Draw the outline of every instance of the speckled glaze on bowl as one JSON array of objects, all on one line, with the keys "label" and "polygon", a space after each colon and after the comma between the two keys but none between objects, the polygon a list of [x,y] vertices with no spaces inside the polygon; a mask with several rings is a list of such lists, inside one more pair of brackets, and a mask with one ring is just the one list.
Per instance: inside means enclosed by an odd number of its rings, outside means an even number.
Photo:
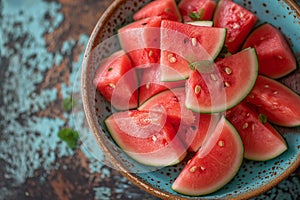
[{"label": "speckled glaze on bowl", "polygon": [[[91,35],[86,51],[81,75],[83,104],[86,115],[92,134],[105,155],[115,168],[136,185],[148,192],[163,199],[247,199],[258,195],[269,190],[285,178],[300,166],[300,127],[292,128],[275,127],[284,135],[289,147],[287,152],[272,160],[264,162],[244,161],[240,170],[235,178],[228,184],[220,190],[214,193],[205,196],[197,197],[184,196],[175,192],[171,189],[171,185],[183,167],[184,163],[174,166],[164,168],[146,173],[142,173],[145,167],[128,158],[113,142],[102,121],[113,112],[111,107],[95,89],[92,82],[97,65],[101,60],[120,48],[116,38],[109,39],[115,34],[120,27],[132,21],[132,14],[151,0],[115,0],[100,19]],[[268,22],[279,28],[286,35],[299,64],[300,58],[300,10],[295,2],[287,0],[265,0],[261,1],[253,0],[239,0],[234,2],[236,2],[250,10],[258,16],[259,20],[258,24]],[[297,71],[279,80],[286,84],[300,95],[300,70]]]}]

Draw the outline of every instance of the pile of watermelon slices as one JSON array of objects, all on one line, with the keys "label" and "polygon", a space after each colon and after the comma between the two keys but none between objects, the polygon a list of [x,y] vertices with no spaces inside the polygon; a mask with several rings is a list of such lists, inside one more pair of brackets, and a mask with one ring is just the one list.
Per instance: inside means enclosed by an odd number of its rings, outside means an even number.
[{"label": "pile of watermelon slices", "polygon": [[119,29],[119,39],[122,49],[114,53],[101,63],[95,75],[94,84],[97,89],[116,111],[104,121],[107,128],[117,145],[132,158],[145,165],[164,167],[181,163],[188,154],[192,156],[173,184],[172,189],[179,193],[195,196],[211,193],[221,188],[236,175],[244,159],[263,161],[275,158],[288,149],[284,139],[272,125],[291,127],[300,125],[300,96],[284,85],[276,80],[294,71],[297,64],[294,56],[282,33],[270,24],[266,23],[256,27],[257,16],[230,0],[183,0],[177,5],[174,0],[155,0],[146,5],[133,15],[134,22]]}]

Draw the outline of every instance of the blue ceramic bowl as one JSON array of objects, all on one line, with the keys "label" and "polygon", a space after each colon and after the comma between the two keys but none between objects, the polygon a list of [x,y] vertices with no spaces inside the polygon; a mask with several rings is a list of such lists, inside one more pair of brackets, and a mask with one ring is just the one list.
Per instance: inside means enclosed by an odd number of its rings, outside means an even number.
[{"label": "blue ceramic bowl", "polygon": [[[95,89],[92,83],[96,68],[101,60],[120,48],[115,35],[120,27],[132,21],[132,15],[150,0],[115,0],[100,19],[91,35],[86,51],[82,71],[82,96],[84,108],[89,125],[95,139],[108,160],[110,161],[115,168],[136,185],[154,195],[164,199],[194,199],[197,197],[191,197],[182,195],[175,192],[171,189],[171,185],[183,167],[181,164],[156,170],[140,165],[126,156],[115,144],[106,129],[103,123],[104,119],[112,113],[111,107]],[[288,176],[300,166],[300,127],[292,128],[282,128],[278,127],[288,144],[288,150],[280,156],[272,160],[264,162],[244,161],[237,175],[231,182],[221,189],[214,193],[197,198],[206,199],[224,199],[228,198],[235,199],[247,199],[265,192],[273,187]],[[300,10],[294,2],[287,0],[236,0],[237,3],[245,7],[253,12],[258,16],[259,20],[258,24],[268,22],[279,28],[285,35],[299,63],[300,59]],[[280,80],[288,85],[300,94],[300,78],[300,72],[298,71]]]}]

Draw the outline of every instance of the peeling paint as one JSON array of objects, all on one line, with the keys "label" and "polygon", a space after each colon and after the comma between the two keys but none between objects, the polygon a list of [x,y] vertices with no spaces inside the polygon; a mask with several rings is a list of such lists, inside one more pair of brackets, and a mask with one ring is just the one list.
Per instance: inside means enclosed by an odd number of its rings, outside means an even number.
[{"label": "peeling paint", "polygon": [[[0,31],[2,36],[1,49],[5,49],[1,56],[1,60],[6,59],[10,61],[6,67],[2,83],[3,105],[10,105],[4,107],[0,110],[0,114],[3,118],[0,123],[2,128],[0,146],[0,159],[5,160],[6,164],[5,178],[14,179],[18,183],[24,182],[27,177],[32,177],[37,168],[51,169],[55,163],[56,157],[69,156],[73,154],[64,143],[61,142],[57,136],[60,127],[66,125],[64,120],[57,118],[39,118],[32,115],[44,109],[58,98],[58,92],[57,88],[44,89],[38,93],[36,86],[43,81],[45,71],[51,68],[54,64],[57,65],[61,64],[64,56],[71,54],[72,49],[77,45],[85,46],[88,40],[88,35],[81,35],[78,41],[73,40],[65,41],[60,51],[55,53],[51,53],[46,50],[46,44],[43,37],[44,33],[53,31],[63,20],[63,16],[57,12],[62,6],[53,2],[47,3],[42,1],[28,0],[17,3],[14,1],[4,1],[3,6],[2,23],[6,28]],[[76,80],[77,71],[81,68],[82,54],[79,60],[72,62],[70,80],[71,84],[67,85],[62,83],[61,93],[64,98],[69,97],[73,91],[73,84]],[[75,126],[70,113],[64,113],[64,118],[69,119],[67,124],[70,128]],[[96,161],[90,165],[96,166],[101,170],[102,164]],[[47,20],[42,20],[46,17],[51,18],[51,22]],[[13,145],[17,142],[20,145]],[[94,169],[90,171],[100,171]]]},{"label": "peeling paint", "polygon": [[94,188],[95,193],[96,192],[95,196],[96,194],[96,198],[94,199],[99,200],[109,200],[111,195],[111,189],[106,187],[97,187],[99,188]]},{"label": "peeling paint", "polygon": [[[59,4],[51,3],[47,3],[40,1],[24,0],[26,1],[4,1],[2,12],[2,26],[6,28],[1,30],[2,40],[0,49],[4,49],[1,54],[1,60],[6,59],[9,61],[7,66],[0,66],[5,68],[3,78],[1,78],[2,88],[2,97],[3,105],[1,105],[0,115],[2,119],[0,123],[1,130],[0,153],[0,158],[7,163],[5,173],[6,178],[15,180],[16,184],[24,182],[26,178],[34,175],[34,170],[40,167],[48,169],[52,166],[57,156],[68,155],[72,154],[63,144],[59,142],[56,134],[65,121],[58,119],[42,118],[32,117],[33,114],[43,109],[57,98],[57,88],[52,88],[37,92],[35,86],[43,81],[43,73],[48,69],[52,67],[53,54],[47,52],[43,35],[45,32],[49,32],[57,27],[63,19],[62,16],[56,13],[60,8]],[[50,22],[43,19],[47,12],[54,20]],[[56,153],[57,148],[59,153]]]}]

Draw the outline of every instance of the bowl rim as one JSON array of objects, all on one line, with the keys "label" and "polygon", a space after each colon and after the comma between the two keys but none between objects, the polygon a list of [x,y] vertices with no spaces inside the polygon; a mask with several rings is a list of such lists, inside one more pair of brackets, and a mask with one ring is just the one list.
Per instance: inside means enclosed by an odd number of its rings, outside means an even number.
[{"label": "bowl rim", "polygon": [[[106,145],[105,141],[99,136],[104,132],[98,129],[97,124],[94,120],[91,106],[89,97],[87,93],[88,89],[88,82],[89,80],[88,73],[85,73],[89,62],[89,52],[91,52],[97,44],[95,44],[97,37],[101,31],[102,27],[104,27],[108,20],[120,6],[128,0],[114,0],[106,10],[101,16],[95,26],[91,34],[86,47],[82,63],[81,80],[81,95],[83,107],[88,124],[94,138],[101,149],[107,160],[113,164],[120,173],[135,185],[141,189],[157,197],[164,199],[186,199],[186,198],[172,194],[168,192],[157,189],[146,183],[141,180],[132,173],[127,170],[113,155],[110,149]],[[276,178],[267,183],[263,187],[257,188],[248,192],[238,194],[229,198],[232,199],[248,199],[259,195],[266,192],[274,187],[289,176],[292,173],[300,166],[300,156],[298,156],[296,160],[289,166],[285,172],[281,174]],[[282,0],[287,3],[300,19],[300,7],[295,1],[291,0]],[[197,198],[201,199],[201,196]]]}]

